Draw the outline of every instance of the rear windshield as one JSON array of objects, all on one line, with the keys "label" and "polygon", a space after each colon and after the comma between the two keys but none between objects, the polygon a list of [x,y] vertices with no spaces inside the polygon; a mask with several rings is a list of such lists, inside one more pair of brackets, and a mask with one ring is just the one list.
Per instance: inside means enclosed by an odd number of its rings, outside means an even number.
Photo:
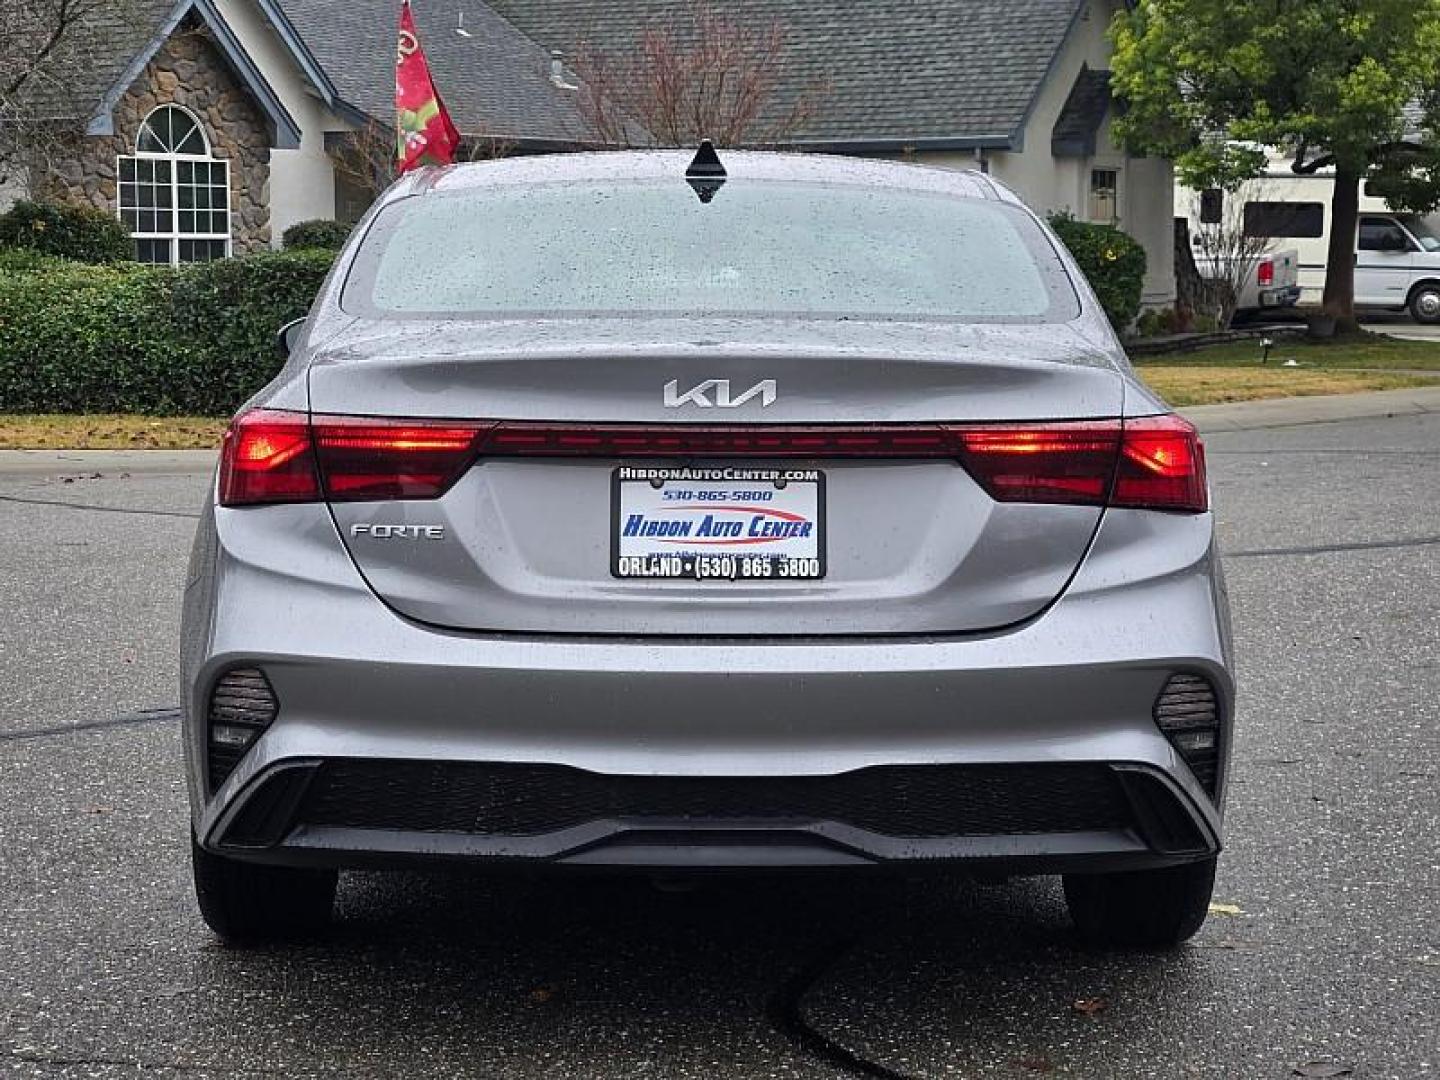
[{"label": "rear windshield", "polygon": [[1078,315],[1078,301],[1060,262],[1043,233],[1029,217],[1012,206],[987,200],[892,189],[732,180],[706,205],[679,179],[663,182],[576,183],[483,189],[406,198],[383,209],[367,233],[343,291],[345,310],[378,318],[430,318],[629,314],[759,314],[952,320],[974,323],[1059,322]]}]

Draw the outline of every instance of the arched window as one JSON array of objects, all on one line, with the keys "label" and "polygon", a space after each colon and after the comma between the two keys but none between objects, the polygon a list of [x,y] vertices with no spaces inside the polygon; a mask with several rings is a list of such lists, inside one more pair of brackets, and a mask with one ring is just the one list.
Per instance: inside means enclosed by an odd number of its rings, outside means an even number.
[{"label": "arched window", "polygon": [[121,155],[117,162],[119,216],[135,240],[137,261],[150,263],[175,264],[223,258],[230,252],[229,189],[228,161],[212,157],[208,139],[198,119],[182,106],[164,105],[150,113],[139,128],[134,155]]}]

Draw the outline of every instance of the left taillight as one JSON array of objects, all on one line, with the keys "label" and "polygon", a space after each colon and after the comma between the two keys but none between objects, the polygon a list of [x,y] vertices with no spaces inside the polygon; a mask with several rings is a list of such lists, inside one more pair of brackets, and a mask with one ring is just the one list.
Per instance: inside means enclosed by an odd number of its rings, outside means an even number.
[{"label": "left taillight", "polygon": [[320,491],[314,451],[307,414],[263,409],[243,414],[232,422],[223,439],[219,477],[219,495],[221,506],[232,506],[319,501]]},{"label": "left taillight", "polygon": [[395,499],[432,499],[441,496],[474,460],[480,438],[493,425],[327,416],[317,416],[273,410],[256,410],[235,419],[224,439],[220,473],[220,504],[234,506],[321,501],[365,501]]}]

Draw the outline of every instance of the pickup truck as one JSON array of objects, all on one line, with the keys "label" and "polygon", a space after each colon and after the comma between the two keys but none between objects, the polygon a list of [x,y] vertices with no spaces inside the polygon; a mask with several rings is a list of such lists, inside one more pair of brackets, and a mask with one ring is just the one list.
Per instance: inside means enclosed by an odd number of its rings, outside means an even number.
[{"label": "pickup truck", "polygon": [[[1266,311],[1294,307],[1301,298],[1301,287],[1299,281],[1299,252],[1295,249],[1268,252],[1257,257],[1254,265],[1240,289],[1235,311],[1237,316],[1247,316]],[[1214,259],[1203,257],[1198,251],[1194,258],[1200,277],[1207,279],[1225,278],[1226,274],[1217,272]]]}]

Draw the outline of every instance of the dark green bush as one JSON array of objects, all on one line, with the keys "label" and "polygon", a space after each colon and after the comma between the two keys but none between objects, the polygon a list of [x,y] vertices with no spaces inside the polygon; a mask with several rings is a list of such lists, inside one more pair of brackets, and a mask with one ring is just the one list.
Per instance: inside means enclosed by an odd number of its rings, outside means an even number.
[{"label": "dark green bush", "polygon": [[127,261],[133,257],[133,243],[118,220],[112,215],[90,207],[79,207],[22,200],[14,204],[10,210],[0,216],[0,248],[26,249],[88,263],[100,264]]},{"label": "dark green bush", "polygon": [[344,245],[352,230],[352,226],[338,221],[323,219],[313,219],[296,223],[285,230],[282,235],[282,242],[285,249],[307,249],[311,248],[337,251]]},{"label": "dark green bush", "polygon": [[136,412],[160,415],[227,415],[274,376],[282,363],[274,351],[274,333],[283,323],[306,314],[333,258],[325,252],[301,251],[253,255],[172,269],[131,264],[92,266],[70,263],[0,277],[0,412]]},{"label": "dark green bush", "polygon": [[1083,222],[1063,213],[1050,216],[1049,222],[1068,248],[1091,285],[1117,332],[1129,328],[1139,312],[1146,268],[1146,255],[1140,244],[1127,234],[1111,226]]},{"label": "dark green bush", "polygon": [[54,256],[26,248],[0,248],[0,277],[41,272],[57,269],[67,265],[67,261]]}]

